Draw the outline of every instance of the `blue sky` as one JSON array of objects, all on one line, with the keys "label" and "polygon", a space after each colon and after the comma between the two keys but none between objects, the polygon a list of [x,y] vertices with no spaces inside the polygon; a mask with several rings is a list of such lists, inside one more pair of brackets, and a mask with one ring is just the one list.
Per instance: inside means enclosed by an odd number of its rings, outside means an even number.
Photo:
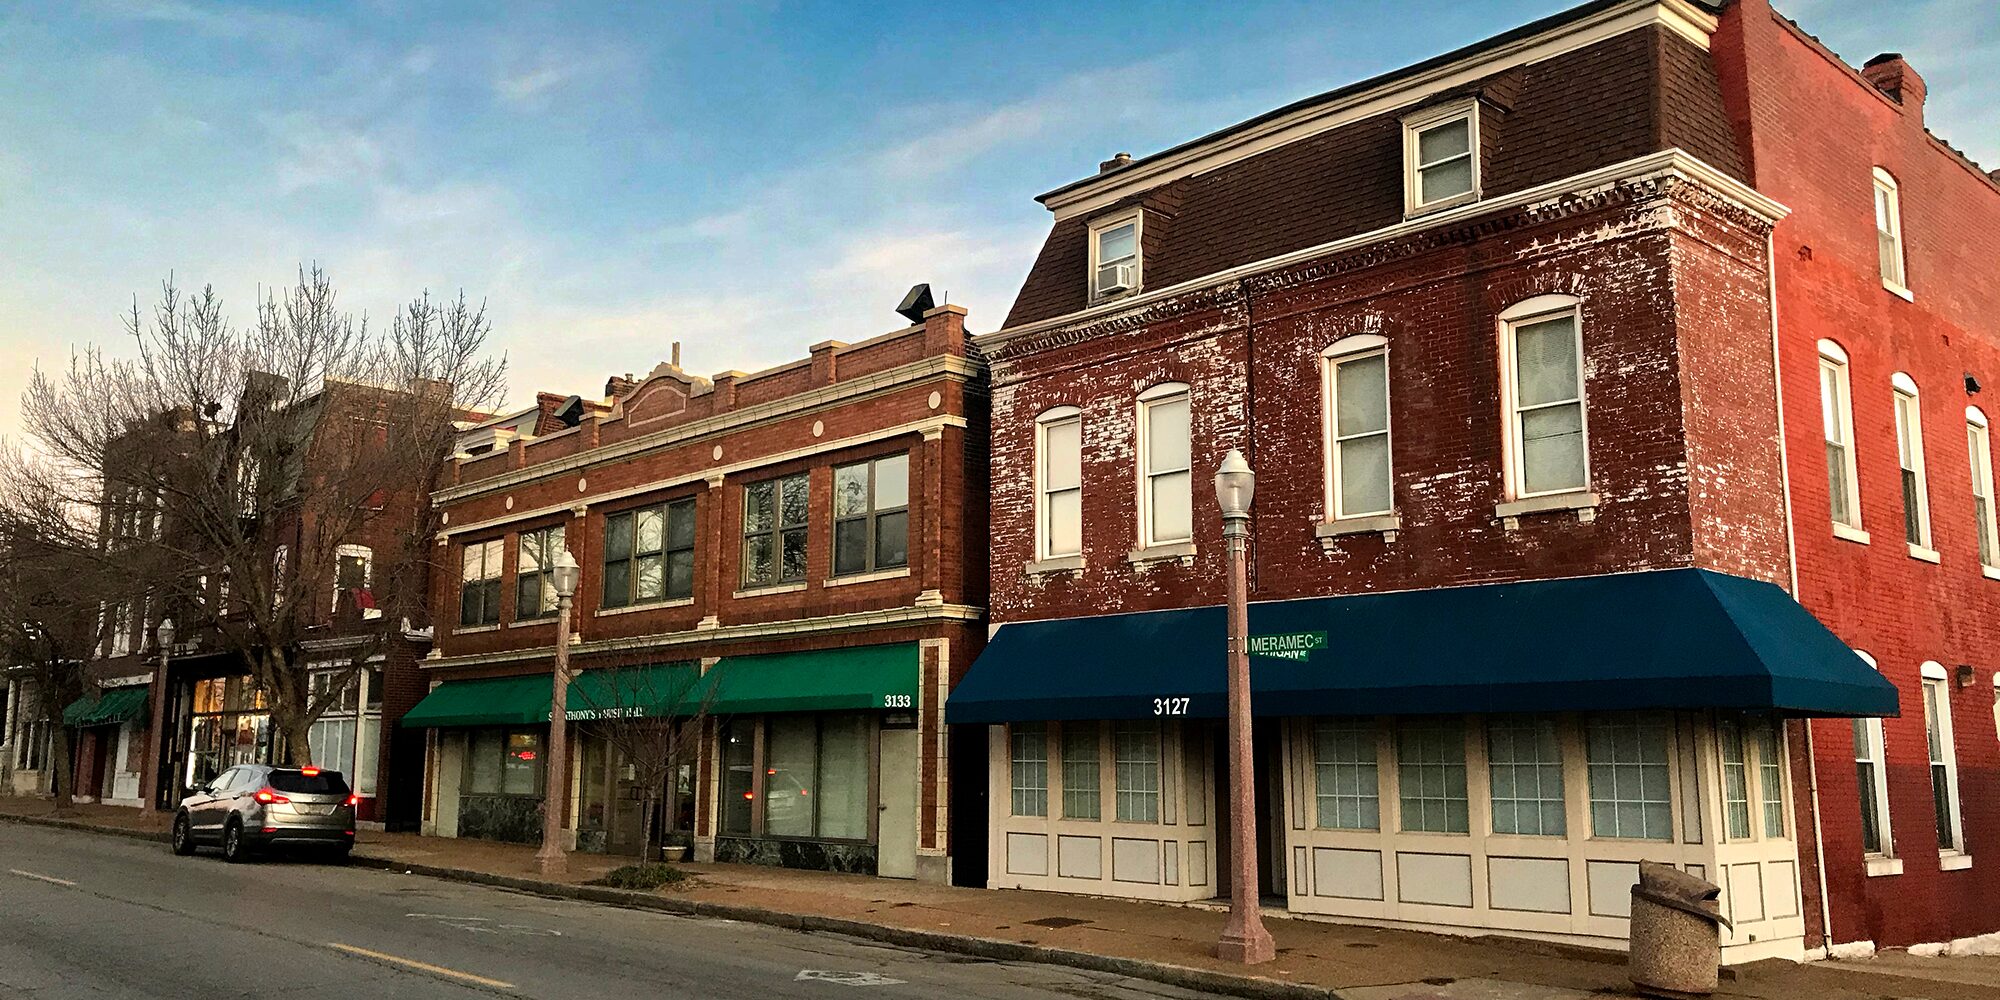
[{"label": "blue sky", "polygon": [[[423,288],[487,299],[520,403],[536,389],[598,393],[607,373],[648,370],[680,339],[692,371],[752,370],[792,358],[820,339],[858,340],[900,325],[890,310],[911,282],[926,281],[971,309],[974,330],[998,326],[1048,224],[1033,195],[1086,174],[1115,150],[1145,154],[1298,98],[1459,46],[1569,5],[1564,1],[1237,0],[1229,4],[1028,2],[1003,5],[760,2],[584,4],[357,2],[209,4],[188,0],[30,0],[0,4],[0,352],[0,434],[17,426],[16,400],[31,363],[61,364],[77,342],[118,342],[117,311],[152,296],[169,270],[187,284],[213,283],[246,320],[259,286],[287,282],[300,260],[326,265],[351,306],[380,318]],[[1797,0],[1779,5],[1852,62],[1897,48],[1927,77],[1931,127],[1989,166],[2000,165],[2000,106],[1980,68],[2000,64],[2000,9],[1987,0]]]}]

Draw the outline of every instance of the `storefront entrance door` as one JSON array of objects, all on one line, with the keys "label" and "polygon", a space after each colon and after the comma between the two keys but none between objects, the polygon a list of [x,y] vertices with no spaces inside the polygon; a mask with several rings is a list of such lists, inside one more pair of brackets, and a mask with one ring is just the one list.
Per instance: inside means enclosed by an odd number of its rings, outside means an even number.
[{"label": "storefront entrance door", "polygon": [[880,792],[877,873],[881,877],[914,878],[916,874],[919,734],[918,729],[885,729],[880,732]]}]

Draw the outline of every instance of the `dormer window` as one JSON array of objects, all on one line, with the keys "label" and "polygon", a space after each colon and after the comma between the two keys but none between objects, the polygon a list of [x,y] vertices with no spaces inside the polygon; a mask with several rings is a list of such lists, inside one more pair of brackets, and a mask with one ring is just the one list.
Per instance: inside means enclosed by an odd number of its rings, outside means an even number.
[{"label": "dormer window", "polygon": [[1479,197],[1478,128],[1476,102],[1467,101],[1425,111],[1404,120],[1406,215],[1416,215],[1475,200]]},{"label": "dormer window", "polygon": [[1141,281],[1140,233],[1142,220],[1140,212],[1132,212],[1108,218],[1093,224],[1090,231],[1091,269],[1091,289],[1093,301],[1128,294],[1139,289]]}]

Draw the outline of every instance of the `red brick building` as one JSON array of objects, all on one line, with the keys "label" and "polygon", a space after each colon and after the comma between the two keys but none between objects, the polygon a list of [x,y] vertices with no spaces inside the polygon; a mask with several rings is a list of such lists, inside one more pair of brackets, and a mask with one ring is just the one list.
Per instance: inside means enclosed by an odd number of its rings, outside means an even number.
[{"label": "red brick building", "polygon": [[[576,689],[655,672],[697,674],[715,690],[701,753],[669,780],[661,832],[701,857],[947,880],[950,781],[941,705],[984,641],[985,421],[984,366],[968,351],[960,306],[909,312],[915,325],[858,343],[823,342],[797,362],[760,372],[697,377],[665,362],[641,379],[611,378],[603,405],[544,395],[545,418],[506,419],[469,431],[449,482],[434,495],[446,518],[439,557],[462,572],[445,574],[433,593],[441,614],[435,656],[424,664],[432,692],[404,723],[431,732],[424,828],[439,834],[539,841],[556,604],[545,570],[565,547],[583,569],[574,608]],[[633,773],[591,720],[614,715],[571,695],[575,785],[560,796],[568,835],[579,849],[636,852],[641,842]],[[687,701],[653,711],[690,712],[704,706]]]},{"label": "red brick building", "polygon": [[1777,321],[1799,599],[1899,687],[1903,712],[1880,721],[1815,723],[1797,780],[1817,778],[1818,802],[1800,799],[1799,824],[1824,831],[1820,850],[1802,853],[1811,890],[1829,902],[1825,925],[1811,906],[1812,928],[1851,948],[1939,942],[2000,930],[2000,866],[1984,857],[2000,834],[2000,707],[2000,549],[1994,531],[1993,387],[2000,384],[2000,182],[1924,128],[1924,81],[1898,56],[1884,54],[1856,70],[1762,0],[1742,0],[1724,12],[1714,48],[1717,73],[1750,183],[1791,210],[1773,233]]},{"label": "red brick building", "polygon": [[1617,946],[1627,937],[1628,891],[1641,859],[1670,862],[1723,886],[1726,961],[1805,954],[1818,901],[1808,778],[1787,765],[1809,717],[1893,714],[1896,693],[1794,599],[1784,429],[1810,411],[1781,408],[1772,305],[1772,234],[1788,208],[1756,186],[1725,81],[1723,11],[1678,0],[1604,0],[1395,72],[1317,96],[1140,160],[1122,155],[1042,199],[1055,224],[1002,330],[975,339],[990,363],[993,413],[992,642],[950,702],[951,721],[990,727],[989,885],[1185,900],[1224,895],[1227,768],[1221,767],[1223,544],[1210,479],[1226,451],[1240,449],[1259,473],[1250,568],[1254,692],[1262,885],[1296,914]]}]

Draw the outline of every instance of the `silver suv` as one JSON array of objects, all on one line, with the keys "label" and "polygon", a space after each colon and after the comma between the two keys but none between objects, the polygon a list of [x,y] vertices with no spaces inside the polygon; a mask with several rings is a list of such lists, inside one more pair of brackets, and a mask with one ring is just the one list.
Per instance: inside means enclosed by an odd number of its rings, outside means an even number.
[{"label": "silver suv", "polygon": [[171,841],[174,854],[189,855],[200,845],[219,846],[226,861],[241,862],[255,849],[309,846],[332,851],[334,858],[345,861],[355,841],[355,796],[340,772],[316,768],[287,768],[248,763],[229,768],[202,788],[189,790],[174,819]]}]

